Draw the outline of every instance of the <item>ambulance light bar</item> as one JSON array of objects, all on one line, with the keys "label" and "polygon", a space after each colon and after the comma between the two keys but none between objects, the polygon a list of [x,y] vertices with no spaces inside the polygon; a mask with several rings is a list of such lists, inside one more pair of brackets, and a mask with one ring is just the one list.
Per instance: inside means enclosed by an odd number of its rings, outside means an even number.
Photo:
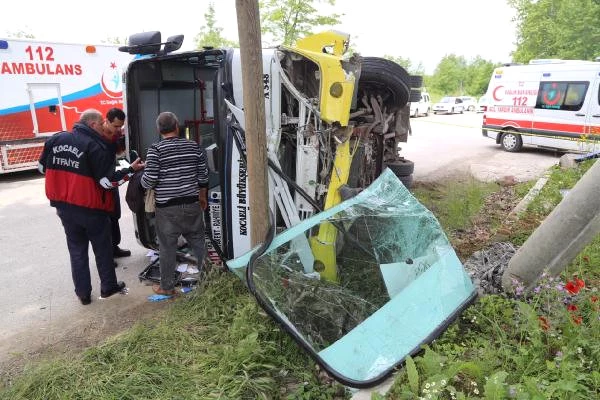
[{"label": "ambulance light bar", "polygon": [[5,40],[0,40],[0,48],[1,50],[8,49],[8,42]]}]

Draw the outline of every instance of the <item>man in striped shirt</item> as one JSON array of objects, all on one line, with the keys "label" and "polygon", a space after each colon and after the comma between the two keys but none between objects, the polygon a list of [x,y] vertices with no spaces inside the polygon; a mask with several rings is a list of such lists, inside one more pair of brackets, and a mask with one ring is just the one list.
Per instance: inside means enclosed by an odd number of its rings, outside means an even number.
[{"label": "man in striped shirt", "polygon": [[208,171],[206,153],[199,145],[179,136],[179,121],[173,112],[163,112],[157,117],[156,126],[163,139],[149,147],[141,183],[145,189],[155,189],[156,212],[156,224],[160,255],[160,269],[161,283],[153,286],[154,293],[166,295],[174,295],[177,242],[180,235],[183,235],[197,258],[200,270],[205,254],[203,210],[207,208]]}]

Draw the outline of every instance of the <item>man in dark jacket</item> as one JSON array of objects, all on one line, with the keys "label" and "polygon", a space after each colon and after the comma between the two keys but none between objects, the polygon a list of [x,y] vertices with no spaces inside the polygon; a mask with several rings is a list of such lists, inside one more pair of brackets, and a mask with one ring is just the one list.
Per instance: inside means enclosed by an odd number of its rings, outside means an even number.
[{"label": "man in dark jacket", "polygon": [[[103,125],[103,135],[108,141],[110,146],[114,151],[115,158],[123,153],[124,149],[124,137],[122,131],[125,121],[126,116],[123,110],[119,108],[111,108],[106,114],[106,118]],[[119,221],[121,213],[119,190],[115,189],[113,193],[115,204],[114,212],[111,216],[111,229],[113,249],[113,254],[114,258],[127,257],[131,255],[131,251],[127,249],[123,249],[119,247],[121,236]]]},{"label": "man in dark jacket", "polygon": [[71,264],[71,270],[75,291],[82,304],[86,305],[90,303],[92,290],[88,254],[88,243],[92,244],[99,276],[101,298],[106,298],[122,291],[126,284],[117,280],[113,264],[110,216],[114,209],[114,199],[111,192],[127,174],[144,167],[144,163],[139,159],[133,162],[129,171],[121,171],[115,174],[114,155],[101,135],[103,122],[102,114],[96,110],[85,110],[80,120],[74,127],[72,133],[66,132],[57,133],[46,141],[39,163],[39,170],[46,175],[45,190],[51,206],[55,207],[65,231]]}]

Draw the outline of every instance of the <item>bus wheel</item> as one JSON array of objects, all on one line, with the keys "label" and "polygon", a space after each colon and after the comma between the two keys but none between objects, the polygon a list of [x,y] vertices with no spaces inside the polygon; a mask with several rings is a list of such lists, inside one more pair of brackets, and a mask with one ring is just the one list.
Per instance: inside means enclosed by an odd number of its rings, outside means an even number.
[{"label": "bus wheel", "polygon": [[510,152],[517,152],[521,150],[522,146],[522,136],[512,131],[507,131],[502,134],[501,140],[501,144],[504,150]]}]

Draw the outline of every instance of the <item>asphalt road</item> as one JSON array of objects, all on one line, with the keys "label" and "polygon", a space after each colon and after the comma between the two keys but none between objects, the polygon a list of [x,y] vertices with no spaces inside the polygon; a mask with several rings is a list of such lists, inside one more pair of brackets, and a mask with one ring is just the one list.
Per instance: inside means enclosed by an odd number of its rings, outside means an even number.
[{"label": "asphalt road", "polygon": [[511,176],[520,182],[532,180],[542,175],[545,170],[559,161],[560,154],[554,151],[530,147],[525,147],[521,152],[511,153],[504,151],[491,139],[481,135],[482,114],[471,112],[449,115],[440,114],[427,117],[411,118],[413,135],[408,137],[408,142],[400,144],[402,148],[401,155],[415,162],[414,180],[420,181],[434,181],[458,173],[469,173],[480,181],[494,181],[505,176]]},{"label": "asphalt road", "polygon": [[[120,259],[116,276],[128,284],[130,294],[99,301],[99,284],[91,250],[90,257],[94,300],[90,306],[82,306],[74,295],[64,233],[58,217],[49,205],[44,193],[44,178],[35,171],[29,171],[0,176],[0,268],[3,284],[0,294],[0,354],[14,354],[30,345],[34,336],[38,342],[51,344],[63,333],[66,321],[93,319],[109,321],[126,308],[133,308],[147,302],[151,289],[136,277],[148,263],[147,251],[137,243],[134,234],[133,220],[124,200],[125,188],[121,187],[123,215],[121,221],[122,247],[132,250],[132,257]],[[543,174],[548,167],[559,162],[555,152],[531,149],[515,154],[505,152],[490,139],[482,137],[480,132],[481,114],[466,113],[462,115],[439,115],[412,119],[413,135],[403,147],[402,154],[415,162],[414,179],[424,181],[437,180],[460,172],[470,172],[479,179],[488,181],[512,175],[519,181],[535,179]]]}]

